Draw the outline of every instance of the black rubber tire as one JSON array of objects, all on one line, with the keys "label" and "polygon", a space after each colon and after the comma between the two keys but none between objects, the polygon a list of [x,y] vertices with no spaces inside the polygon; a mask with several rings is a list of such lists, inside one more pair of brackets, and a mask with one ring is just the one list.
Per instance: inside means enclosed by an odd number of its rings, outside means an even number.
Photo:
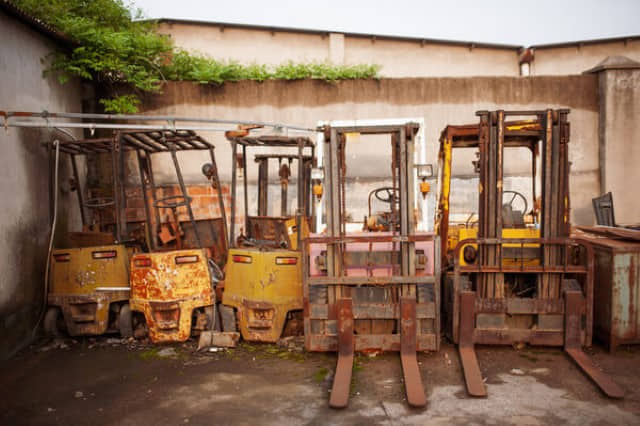
[{"label": "black rubber tire", "polygon": [[43,324],[45,333],[50,336],[55,337],[60,337],[64,335],[61,329],[58,324],[62,319],[62,314],[60,308],[56,306],[52,306],[47,309],[44,319]]},{"label": "black rubber tire", "polygon": [[125,302],[121,307],[118,314],[118,326],[120,333],[121,337],[128,338],[133,336],[133,328],[132,313],[129,304]]},{"label": "black rubber tire", "polygon": [[222,330],[225,332],[236,332],[237,330],[236,317],[234,309],[231,307],[220,304],[219,307],[219,312],[222,323]]}]

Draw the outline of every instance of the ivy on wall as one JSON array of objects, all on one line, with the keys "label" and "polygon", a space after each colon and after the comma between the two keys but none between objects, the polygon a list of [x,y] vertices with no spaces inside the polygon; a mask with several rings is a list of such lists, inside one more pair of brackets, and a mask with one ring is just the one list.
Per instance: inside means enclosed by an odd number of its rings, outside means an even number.
[{"label": "ivy on wall", "polygon": [[318,79],[327,81],[379,78],[379,65],[336,65],[325,63],[298,63],[290,62],[276,66],[257,64],[246,65],[231,61],[221,61],[201,55],[194,55],[174,46],[169,38],[156,32],[155,23],[140,20],[143,13],[132,4],[119,0],[13,0],[18,7],[73,39],[78,44],[67,50],[53,52],[43,59],[47,62],[46,74],[55,74],[61,83],[65,83],[72,76],[94,81],[105,87],[112,96],[98,100],[107,112],[120,113],[134,113],[138,111],[141,93],[159,93],[164,81],[174,80],[193,81],[206,84],[246,80],[263,81],[271,79],[287,80],[308,79]]}]

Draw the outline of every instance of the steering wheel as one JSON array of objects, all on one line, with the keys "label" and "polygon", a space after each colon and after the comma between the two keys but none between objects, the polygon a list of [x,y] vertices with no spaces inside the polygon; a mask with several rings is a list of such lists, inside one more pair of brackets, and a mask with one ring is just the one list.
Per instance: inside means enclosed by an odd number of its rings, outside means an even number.
[{"label": "steering wheel", "polygon": [[86,200],[83,204],[86,208],[99,209],[111,206],[115,204],[114,198],[110,197],[97,197]]},{"label": "steering wheel", "polygon": [[510,206],[513,211],[513,204],[515,199],[519,197],[523,200],[524,205],[524,209],[521,213],[526,214],[528,210],[528,204],[526,198],[522,193],[515,191],[510,190],[506,190],[504,191],[503,192],[503,199],[505,194],[514,194],[511,198],[507,203],[503,203],[503,205],[505,204]]},{"label": "steering wheel", "polygon": [[396,203],[399,201],[399,197],[397,195],[398,191],[397,188],[389,187],[382,187],[374,190],[374,195],[379,201],[387,203]]},{"label": "steering wheel", "polygon": [[185,206],[191,202],[191,198],[183,195],[175,195],[173,196],[165,197],[157,200],[153,203],[154,207],[162,209],[173,209],[181,206]]}]

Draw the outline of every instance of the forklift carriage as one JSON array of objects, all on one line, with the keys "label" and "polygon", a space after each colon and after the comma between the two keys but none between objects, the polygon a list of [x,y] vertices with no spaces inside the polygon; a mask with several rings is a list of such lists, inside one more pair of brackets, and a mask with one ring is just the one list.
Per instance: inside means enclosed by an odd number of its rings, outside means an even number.
[{"label": "forklift carriage", "polygon": [[[327,235],[315,235],[305,239],[303,246],[304,271],[303,275],[305,346],[308,351],[338,351],[338,361],[329,404],[332,408],[342,408],[348,405],[354,352],[400,351],[408,405],[419,407],[425,406],[427,402],[417,361],[417,351],[435,351],[439,349],[440,335],[439,245],[435,233],[417,232],[414,215],[416,173],[414,164],[415,136],[420,126],[415,122],[401,125],[366,125],[324,126],[319,130],[324,132],[324,190],[327,224]],[[346,190],[346,133],[390,135],[392,150],[391,167],[393,186],[382,199],[389,200],[392,213],[384,217],[395,217],[398,223],[384,228],[377,228],[372,232],[347,233]],[[365,217],[365,230],[370,220]]]},{"label": "forklift carriage", "polygon": [[[622,390],[606,375],[595,366],[582,350],[582,346],[590,346],[593,314],[593,254],[591,246],[586,242],[570,237],[569,168],[568,153],[569,133],[568,110],[478,112],[480,123],[476,125],[449,126],[442,132],[440,150],[442,173],[438,220],[443,264],[447,268],[443,283],[443,308],[446,318],[445,332],[458,346],[468,393],[473,396],[487,396],[474,348],[475,344],[508,345],[519,343],[548,346],[563,346],[566,352],[609,397],[622,397]],[[449,201],[451,178],[452,148],[478,148],[478,160],[473,162],[479,177],[479,202],[478,225],[449,229]],[[526,224],[527,206],[525,197],[516,191],[503,191],[504,150],[515,147],[529,148],[532,158],[532,191],[534,202],[530,215],[532,223]],[[540,203],[536,205],[536,169],[538,153],[541,166]],[[513,210],[513,200],[519,194],[525,199],[524,211]],[[528,119],[510,122],[504,121],[508,116]],[[507,203],[502,202],[504,193],[513,193]]]}]

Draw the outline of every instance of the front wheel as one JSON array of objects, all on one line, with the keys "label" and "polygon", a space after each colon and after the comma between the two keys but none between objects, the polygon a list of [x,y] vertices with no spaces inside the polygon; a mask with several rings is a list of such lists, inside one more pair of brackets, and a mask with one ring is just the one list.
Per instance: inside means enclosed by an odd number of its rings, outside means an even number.
[{"label": "front wheel", "polygon": [[47,310],[46,314],[45,314],[43,326],[46,334],[53,337],[59,337],[63,336],[62,327],[63,320],[62,313],[59,307],[55,306],[50,306]]},{"label": "front wheel", "polygon": [[121,337],[128,338],[133,336],[133,330],[132,313],[130,307],[128,303],[122,305],[119,311],[118,316],[118,326]]}]

